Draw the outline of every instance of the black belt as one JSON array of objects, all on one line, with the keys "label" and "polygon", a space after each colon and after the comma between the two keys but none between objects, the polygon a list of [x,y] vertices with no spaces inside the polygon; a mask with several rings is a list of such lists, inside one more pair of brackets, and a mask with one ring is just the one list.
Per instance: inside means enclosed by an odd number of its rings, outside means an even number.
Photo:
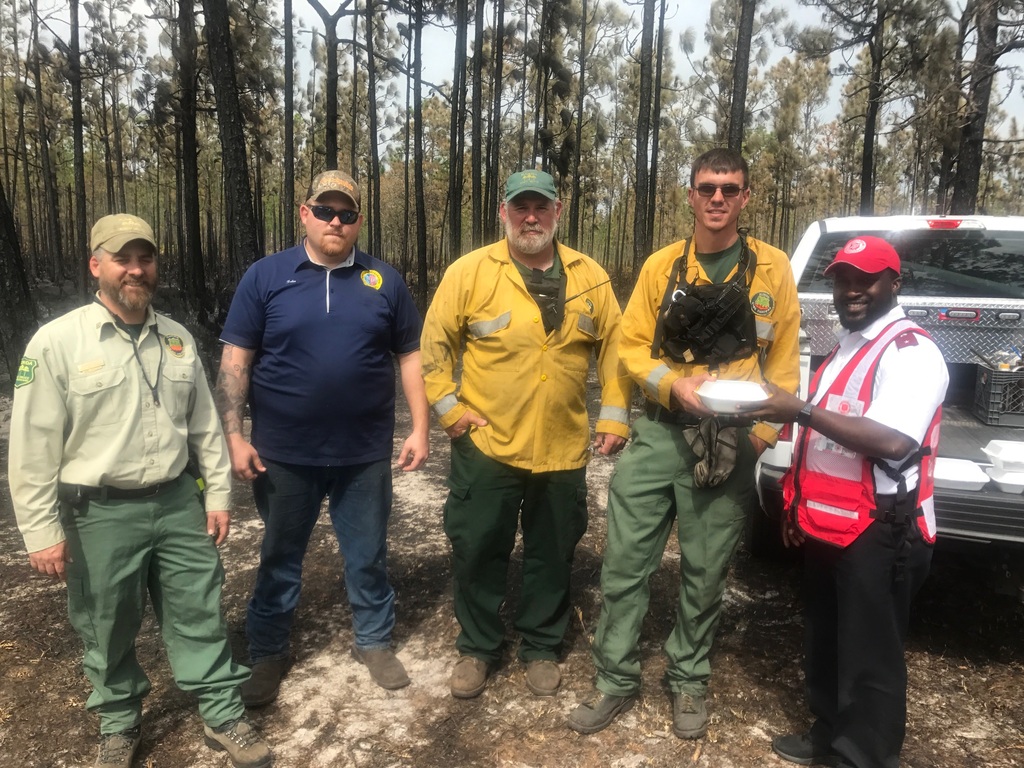
[{"label": "black belt", "polygon": [[180,478],[180,474],[177,478],[141,488],[119,488],[111,486],[102,486],[98,487],[63,483],[58,483],[58,499],[74,506],[89,501],[95,500],[103,502],[109,500],[128,500],[148,498],[155,496],[171,488]]},{"label": "black belt", "polygon": [[647,417],[657,422],[682,426],[697,426],[700,422],[700,418],[686,412],[667,410],[659,404],[646,400],[646,413]]}]

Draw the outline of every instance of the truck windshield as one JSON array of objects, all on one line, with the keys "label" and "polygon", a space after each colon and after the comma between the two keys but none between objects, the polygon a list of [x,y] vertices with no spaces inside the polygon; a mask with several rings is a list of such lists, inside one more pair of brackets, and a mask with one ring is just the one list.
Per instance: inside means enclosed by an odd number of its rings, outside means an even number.
[{"label": "truck windshield", "polygon": [[[964,298],[1001,298],[1024,299],[1024,232],[975,230],[923,229],[914,230],[863,232],[859,234],[880,236],[892,244],[901,257],[903,279],[901,294],[907,296],[940,296]],[[823,234],[817,243],[800,280],[798,290],[802,292],[832,293],[831,280],[822,274],[835,255],[854,235],[849,232]]]}]

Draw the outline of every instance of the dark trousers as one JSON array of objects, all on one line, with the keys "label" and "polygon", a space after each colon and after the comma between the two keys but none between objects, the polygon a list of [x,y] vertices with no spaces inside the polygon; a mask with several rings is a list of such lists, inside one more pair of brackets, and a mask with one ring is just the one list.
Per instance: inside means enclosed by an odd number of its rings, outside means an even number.
[{"label": "dark trousers", "polygon": [[462,630],[456,642],[459,653],[494,662],[500,659],[505,632],[498,612],[505,599],[508,566],[521,519],[523,535],[522,594],[514,624],[522,639],[518,654],[520,660],[557,659],[570,617],[570,575],[575,548],[587,528],[585,469],[538,473],[505,465],[482,454],[468,435],[453,441],[448,496],[444,511],[444,527],[453,549],[454,609]]},{"label": "dark trousers", "polygon": [[905,733],[907,680],[904,645],[908,627],[910,604],[928,574],[933,549],[923,541],[915,524],[901,526],[875,521],[857,540],[844,549],[810,540],[805,544],[805,669],[810,709],[816,719],[810,732],[814,743],[831,745],[832,751],[842,756],[844,768],[897,768]]},{"label": "dark trousers", "polygon": [[251,661],[256,662],[287,658],[290,653],[290,633],[301,590],[303,560],[325,496],[328,500],[328,511],[344,562],[344,580],[352,615],[356,647],[363,649],[388,648],[395,622],[394,593],[388,579],[386,534],[392,502],[392,483],[390,459],[358,465],[338,467],[317,467],[279,463],[263,458],[267,470],[254,481],[254,499],[265,528],[255,586],[248,606],[246,627]]}]

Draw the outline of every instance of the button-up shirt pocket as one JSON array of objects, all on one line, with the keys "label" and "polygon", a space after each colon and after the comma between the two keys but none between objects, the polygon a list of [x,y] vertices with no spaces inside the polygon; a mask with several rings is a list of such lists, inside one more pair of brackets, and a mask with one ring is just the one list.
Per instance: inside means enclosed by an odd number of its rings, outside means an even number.
[{"label": "button-up shirt pocket", "polygon": [[166,407],[169,415],[175,419],[179,417],[186,418],[190,411],[195,385],[195,369],[193,365],[177,363],[165,363],[162,372],[162,379],[160,391],[162,404]]},{"label": "button-up shirt pocket", "polygon": [[87,421],[89,425],[95,427],[119,423],[127,417],[134,400],[126,390],[124,384],[126,377],[123,367],[111,367],[92,373],[72,377],[69,382],[69,410],[74,416]]}]

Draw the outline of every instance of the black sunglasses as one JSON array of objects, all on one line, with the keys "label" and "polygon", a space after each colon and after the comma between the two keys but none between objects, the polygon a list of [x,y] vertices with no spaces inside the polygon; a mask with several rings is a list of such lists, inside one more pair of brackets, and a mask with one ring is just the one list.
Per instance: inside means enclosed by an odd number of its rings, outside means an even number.
[{"label": "black sunglasses", "polygon": [[699,196],[706,198],[713,198],[717,191],[721,191],[723,197],[728,198],[736,197],[746,188],[736,184],[717,185],[709,183],[704,183],[696,186],[695,189]]},{"label": "black sunglasses", "polygon": [[359,216],[359,212],[351,209],[337,210],[327,205],[310,205],[309,210],[316,219],[326,223],[330,223],[337,217],[343,225],[350,225],[356,222]]}]

